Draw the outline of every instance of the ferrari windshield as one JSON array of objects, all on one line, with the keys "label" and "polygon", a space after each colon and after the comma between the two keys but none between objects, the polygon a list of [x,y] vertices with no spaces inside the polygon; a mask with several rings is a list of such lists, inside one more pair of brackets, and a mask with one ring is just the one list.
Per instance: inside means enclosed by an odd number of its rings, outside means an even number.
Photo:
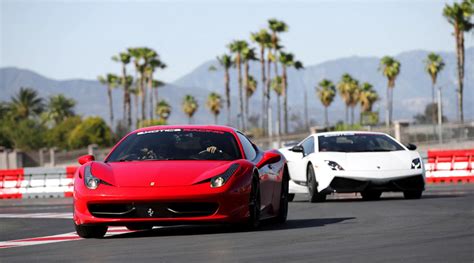
[{"label": "ferrari windshield", "polygon": [[240,159],[241,155],[236,141],[232,133],[212,130],[190,129],[158,129],[135,133],[128,136],[116,147],[105,162],[141,161],[160,160],[233,160]]},{"label": "ferrari windshield", "polygon": [[400,151],[405,149],[401,145],[389,137],[385,135],[381,134],[332,134],[328,135],[322,135],[318,137],[319,151],[322,152],[377,152]]}]

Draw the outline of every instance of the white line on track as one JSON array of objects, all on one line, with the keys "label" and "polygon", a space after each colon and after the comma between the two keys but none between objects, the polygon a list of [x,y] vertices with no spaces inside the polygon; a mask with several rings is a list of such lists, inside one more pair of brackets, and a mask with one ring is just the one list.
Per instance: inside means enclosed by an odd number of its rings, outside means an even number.
[{"label": "white line on track", "polygon": [[55,219],[53,218],[60,219],[72,219],[72,213],[68,212],[64,213],[26,213],[4,214],[0,214],[0,218],[37,218],[50,219],[48,218]]},{"label": "white line on track", "polygon": [[[5,248],[9,248],[25,246],[38,245],[53,243],[80,240],[82,239],[74,232],[62,234],[40,237],[22,239],[7,241],[0,241],[0,249]],[[124,227],[109,227],[106,237],[118,235],[133,232]]]}]

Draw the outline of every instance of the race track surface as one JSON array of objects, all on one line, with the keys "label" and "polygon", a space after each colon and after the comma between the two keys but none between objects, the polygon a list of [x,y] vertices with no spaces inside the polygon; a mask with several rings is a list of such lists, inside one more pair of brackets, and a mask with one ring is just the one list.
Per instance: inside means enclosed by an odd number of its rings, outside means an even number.
[{"label": "race track surface", "polygon": [[103,239],[80,239],[72,233],[74,229],[71,219],[71,199],[0,200],[0,262],[44,262],[51,261],[78,262],[274,262],[465,262],[473,263],[474,258],[474,184],[429,186],[421,200],[404,200],[401,194],[384,194],[381,201],[363,201],[356,195],[335,195],[326,202],[313,204],[305,202],[305,196],[299,196],[290,205],[288,222],[283,225],[264,224],[258,232],[237,232],[226,226],[185,226],[156,228],[150,231],[138,232],[129,232],[119,228],[114,229]]}]

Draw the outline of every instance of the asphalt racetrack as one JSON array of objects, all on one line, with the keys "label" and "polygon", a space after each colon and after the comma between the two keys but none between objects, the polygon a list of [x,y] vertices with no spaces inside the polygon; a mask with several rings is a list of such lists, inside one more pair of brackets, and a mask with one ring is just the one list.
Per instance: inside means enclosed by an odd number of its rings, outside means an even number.
[{"label": "asphalt racetrack", "polygon": [[312,204],[305,201],[305,196],[299,196],[290,205],[288,222],[284,225],[264,224],[258,232],[237,232],[226,226],[185,226],[156,228],[150,231],[132,232],[119,228],[109,229],[108,235],[102,239],[81,239],[75,236],[71,216],[71,199],[0,200],[0,262],[45,262],[49,261],[80,262],[263,262],[450,262],[474,262],[474,183],[453,185],[430,185],[421,200],[404,200],[401,194],[384,194],[381,201],[362,201],[359,196],[349,195],[332,196],[327,202]]}]

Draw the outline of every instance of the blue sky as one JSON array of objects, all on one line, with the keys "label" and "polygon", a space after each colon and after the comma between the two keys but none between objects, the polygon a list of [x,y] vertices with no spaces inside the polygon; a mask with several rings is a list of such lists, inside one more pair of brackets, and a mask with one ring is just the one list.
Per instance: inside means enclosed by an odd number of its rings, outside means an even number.
[{"label": "blue sky", "polygon": [[[94,79],[97,75],[109,72],[119,72],[119,65],[109,60],[112,55],[130,46],[148,46],[157,50],[169,67],[158,75],[160,79],[170,82],[189,72],[202,63],[226,51],[226,44],[235,39],[248,39],[249,32],[265,27],[267,19],[273,17],[287,21],[291,30],[282,36],[283,45],[307,65],[348,56],[371,56],[394,55],[404,51],[419,49],[438,51],[453,51],[455,46],[451,27],[441,15],[443,7],[447,1],[427,0],[411,0],[388,1],[384,0],[348,1],[274,1],[256,0],[232,1],[228,0],[214,1],[52,1],[0,0],[1,4],[0,67],[13,66],[30,69],[51,78],[60,79],[81,78]],[[474,41],[471,33],[466,38],[466,47],[472,46]]]}]

